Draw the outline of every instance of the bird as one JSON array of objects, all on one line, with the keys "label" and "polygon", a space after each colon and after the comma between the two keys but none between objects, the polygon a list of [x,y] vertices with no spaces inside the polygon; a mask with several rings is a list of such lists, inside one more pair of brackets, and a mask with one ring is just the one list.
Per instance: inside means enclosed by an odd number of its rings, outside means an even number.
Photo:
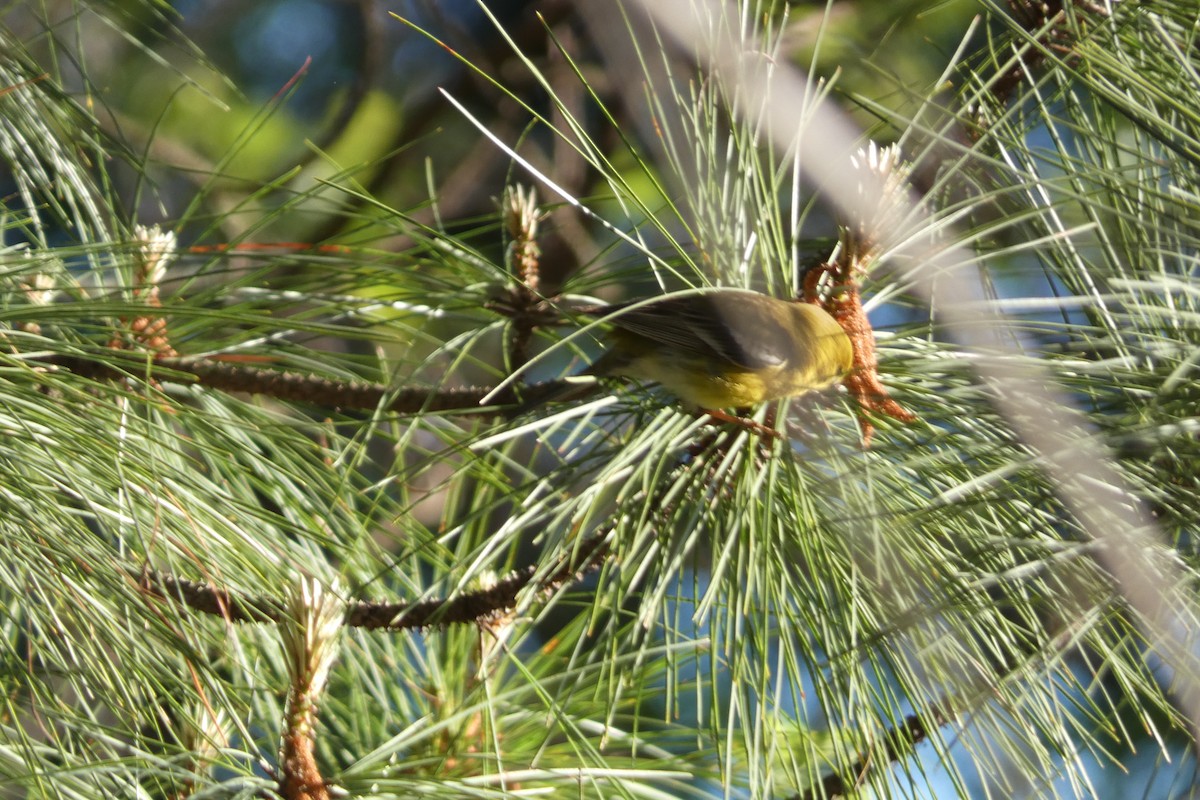
[{"label": "bird", "polygon": [[[721,288],[697,293],[674,295],[651,301],[634,301],[585,309],[581,311],[610,325],[604,337],[609,347],[583,375],[617,377],[656,382],[685,404],[708,410],[750,407],[827,388],[844,378],[853,367],[852,343],[840,324],[826,311],[813,303],[782,300],[751,290]],[[563,393],[527,398],[526,407],[580,396],[579,387]]]}]

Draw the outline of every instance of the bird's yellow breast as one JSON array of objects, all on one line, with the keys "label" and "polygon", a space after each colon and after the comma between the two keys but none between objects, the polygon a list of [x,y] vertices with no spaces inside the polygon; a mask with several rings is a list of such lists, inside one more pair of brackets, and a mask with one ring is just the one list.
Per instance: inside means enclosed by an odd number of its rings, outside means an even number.
[{"label": "bird's yellow breast", "polygon": [[632,359],[620,372],[625,376],[658,383],[665,389],[686,403],[704,409],[716,409],[757,405],[773,397],[783,396],[772,392],[769,381],[775,371],[748,372],[730,369],[713,371],[713,365],[672,357],[663,357],[662,353]]}]

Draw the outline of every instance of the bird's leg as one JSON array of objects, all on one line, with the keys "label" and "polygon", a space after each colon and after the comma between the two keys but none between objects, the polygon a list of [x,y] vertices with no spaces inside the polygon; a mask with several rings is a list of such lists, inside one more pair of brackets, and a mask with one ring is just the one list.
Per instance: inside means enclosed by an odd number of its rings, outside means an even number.
[{"label": "bird's leg", "polygon": [[[729,414],[723,411],[702,409],[701,412],[717,422],[732,424],[750,432],[766,438],[781,438],[781,433],[766,424],[760,423],[748,417]],[[768,411],[768,423],[774,423],[774,411]]]}]

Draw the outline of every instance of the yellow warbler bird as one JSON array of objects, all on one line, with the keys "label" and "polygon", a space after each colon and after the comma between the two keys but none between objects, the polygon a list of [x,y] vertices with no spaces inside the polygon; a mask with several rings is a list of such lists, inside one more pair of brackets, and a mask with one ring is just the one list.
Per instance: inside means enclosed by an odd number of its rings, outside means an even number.
[{"label": "yellow warbler bird", "polygon": [[640,305],[632,302],[586,310],[613,326],[606,337],[611,347],[586,373],[598,376],[618,376],[657,382],[684,402],[708,410],[759,405],[764,402],[826,388],[843,378],[852,367],[852,344],[841,326],[823,309],[810,303],[785,301],[751,291],[725,288],[694,294],[670,297]]}]

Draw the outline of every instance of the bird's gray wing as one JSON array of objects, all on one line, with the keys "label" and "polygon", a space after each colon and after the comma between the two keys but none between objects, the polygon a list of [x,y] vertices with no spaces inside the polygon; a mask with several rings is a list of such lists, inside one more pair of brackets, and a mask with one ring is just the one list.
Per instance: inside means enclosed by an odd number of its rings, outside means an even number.
[{"label": "bird's gray wing", "polygon": [[767,308],[749,293],[731,292],[668,298],[642,307],[625,310],[630,304],[611,306],[606,310],[619,312],[611,320],[614,325],[653,342],[705,359],[717,359],[748,370],[774,368],[785,364],[793,347],[791,333],[767,313]]}]

